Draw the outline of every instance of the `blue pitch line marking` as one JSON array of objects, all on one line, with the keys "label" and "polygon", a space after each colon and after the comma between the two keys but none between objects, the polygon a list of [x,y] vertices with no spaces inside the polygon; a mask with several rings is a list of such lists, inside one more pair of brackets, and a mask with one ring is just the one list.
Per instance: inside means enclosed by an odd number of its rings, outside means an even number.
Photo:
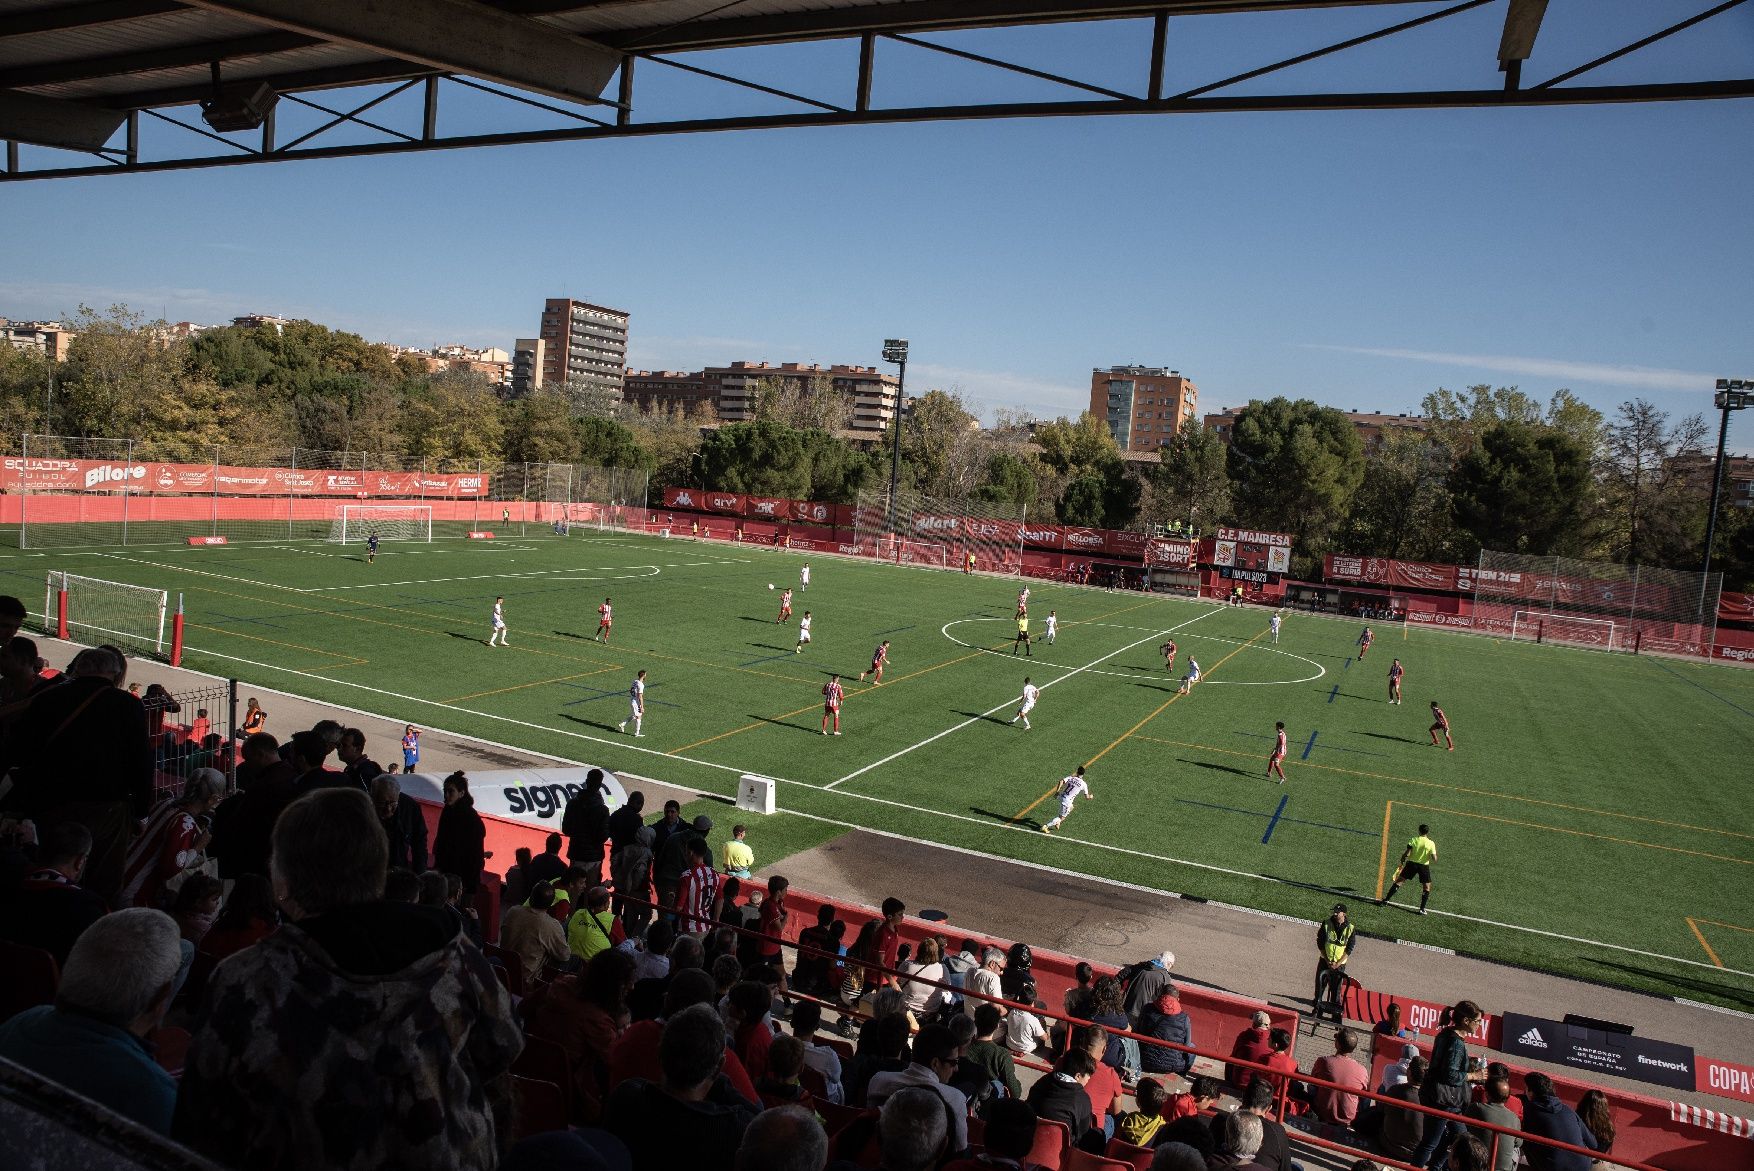
[{"label": "blue pitch line marking", "polygon": [[1314,748],[1317,736],[1317,732],[1313,730],[1300,759],[1307,760]]},{"label": "blue pitch line marking", "polygon": [[1754,717],[1754,711],[1744,708],[1700,683],[1688,678],[1660,659],[1651,656],[1648,660],[1685,682],[1705,692],[1746,716]]},{"label": "blue pitch line marking", "polygon": [[1338,688],[1338,684],[1335,684],[1329,695],[1327,702],[1331,704],[1334,700],[1337,694]]},{"label": "blue pitch line marking", "polygon": [[[592,702],[607,698],[628,698],[627,689],[607,690],[576,683],[567,682],[558,685],[567,688],[593,693],[586,698],[567,701],[561,706],[570,706]],[[681,704],[673,704],[652,698],[651,693],[660,684],[648,684],[646,704],[680,709]]]},{"label": "blue pitch line marking", "polygon": [[[1379,830],[1366,830],[1320,822],[1281,817],[1280,820],[1285,824],[1303,825],[1372,838],[1379,838]],[[1177,803],[1241,814],[1246,816],[1265,819],[1273,816],[1263,812],[1224,805],[1186,799],[1176,799]]]},{"label": "blue pitch line marking", "polygon": [[1289,794],[1282,795],[1279,803],[1268,824],[1261,840],[1261,844],[1267,845],[1289,801]]},{"label": "blue pitch line marking", "polygon": [[1350,670],[1349,669],[1353,661],[1351,657],[1348,657],[1345,661],[1344,665],[1344,669]]}]

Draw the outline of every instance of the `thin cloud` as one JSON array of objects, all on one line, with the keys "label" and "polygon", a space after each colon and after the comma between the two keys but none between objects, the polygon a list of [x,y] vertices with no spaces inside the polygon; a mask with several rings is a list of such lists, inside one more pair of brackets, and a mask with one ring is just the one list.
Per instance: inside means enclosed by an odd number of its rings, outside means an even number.
[{"label": "thin cloud", "polygon": [[1522,356],[1482,354],[1462,354],[1403,349],[1336,345],[1307,345],[1300,348],[1316,349],[1406,360],[1547,379],[1560,383],[1582,383],[1634,387],[1648,390],[1697,392],[1712,387],[1714,376],[1703,373],[1629,365],[1606,364]]},{"label": "thin cloud", "polygon": [[[1022,407],[1042,417],[1074,416],[1088,406],[1088,387],[1063,384],[1006,372],[948,366],[931,363],[918,363],[910,366],[910,374],[932,384],[959,389],[990,418],[992,411],[1002,407]],[[910,378],[910,383],[920,390],[926,389]]]}]

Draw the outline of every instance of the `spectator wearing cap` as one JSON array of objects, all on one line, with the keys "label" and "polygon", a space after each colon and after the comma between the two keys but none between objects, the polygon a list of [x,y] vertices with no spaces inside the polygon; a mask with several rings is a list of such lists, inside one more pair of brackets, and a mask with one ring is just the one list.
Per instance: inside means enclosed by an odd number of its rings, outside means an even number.
[{"label": "spectator wearing cap", "polygon": [[1385,1094],[1397,1086],[1405,1084],[1409,1079],[1410,1063],[1421,1055],[1417,1045],[1409,1042],[1402,1046],[1399,1059],[1385,1066],[1376,1091],[1380,1094]]},{"label": "spectator wearing cap", "polygon": [[[911,1087],[923,1087],[938,1095],[944,1103],[952,1123],[948,1150],[954,1155],[968,1148],[967,1118],[968,1112],[967,1099],[963,1092],[948,1084],[959,1066],[958,1048],[948,1026],[933,1024],[923,1028],[913,1040],[910,1065],[898,1072],[879,1072],[870,1079],[866,1094],[866,1104],[880,1107],[896,1091]],[[1089,1098],[1085,1097],[1085,1125],[1089,1125]]]},{"label": "spectator wearing cap", "polygon": [[0,939],[49,952],[63,968],[77,939],[109,910],[101,895],[80,885],[93,846],[90,829],[78,821],[62,821],[49,825],[41,836],[35,867],[27,872],[22,884],[6,898],[0,918]]},{"label": "spectator wearing cap", "polygon": [[[1232,1046],[1231,1058],[1257,1064],[1265,1064],[1272,1051],[1270,1040],[1272,1025],[1270,1014],[1263,1010],[1257,1010],[1252,1016],[1250,1026],[1238,1034]],[[1225,1074],[1226,1083],[1240,1095],[1248,1089],[1258,1072],[1243,1065],[1227,1064]]]},{"label": "spectator wearing cap", "polygon": [[522,1031],[492,967],[442,909],[383,900],[388,846],[370,801],[358,791],[324,789],[289,805],[273,829],[272,876],[277,899],[291,920],[273,935],[220,964],[212,975],[179,1090],[176,1135],[221,1165],[263,1171],[364,1171],[393,1165],[403,1171],[494,1171],[509,1140],[512,1102],[510,1068],[523,1046]]},{"label": "spectator wearing cap", "polygon": [[195,769],[178,800],[163,802],[153,813],[127,852],[120,898],[125,905],[160,907],[167,883],[205,863],[204,850],[211,841],[210,816],[225,795],[225,775],[214,768]]},{"label": "spectator wearing cap", "polygon": [[132,907],[104,917],[82,934],[65,961],[54,1004],[25,1009],[0,1025],[0,1055],[161,1134],[170,1134],[177,1093],[176,1082],[154,1059],[146,1038],[159,1025],[173,995],[182,957],[177,926],[163,911]]},{"label": "spectator wearing cap", "polygon": [[1146,1010],[1154,1006],[1165,991],[1175,992],[1170,973],[1176,958],[1172,951],[1164,950],[1133,976],[1126,989],[1123,1007],[1128,1018],[1136,1028]]},{"label": "spectator wearing cap", "polygon": [[68,667],[68,681],[37,693],[6,743],[4,764],[12,769],[16,787],[8,804],[43,825],[62,820],[78,821],[92,831],[92,845],[84,883],[113,905],[118,901],[128,844],[134,824],[151,812],[153,768],[145,711],[140,701],[123,690],[127,666],[121,653],[110,646],[82,649]]},{"label": "spectator wearing cap", "polygon": [[1337,902],[1332,908],[1330,916],[1318,925],[1316,936],[1318,958],[1312,1002],[1312,1009],[1319,1011],[1328,1005],[1337,1013],[1339,1000],[1345,977],[1345,968],[1356,942],[1356,927],[1349,921],[1346,904]]},{"label": "spectator wearing cap", "polygon": [[[1003,998],[1003,986],[1002,977],[1006,964],[1005,953],[999,947],[988,945],[982,949],[979,967],[969,974],[965,983],[964,1011],[969,1015],[974,1016],[981,1005],[991,1003],[981,997]],[[1001,1017],[1006,1011],[1003,1005],[992,1004]]]}]

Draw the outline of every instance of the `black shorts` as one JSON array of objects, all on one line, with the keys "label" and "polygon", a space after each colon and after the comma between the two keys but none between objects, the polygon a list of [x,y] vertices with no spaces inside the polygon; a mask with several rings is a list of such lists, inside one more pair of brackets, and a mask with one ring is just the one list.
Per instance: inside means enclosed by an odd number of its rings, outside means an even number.
[{"label": "black shorts", "polygon": [[1406,862],[1402,866],[1397,882],[1406,882],[1416,877],[1423,884],[1428,884],[1432,882],[1430,865],[1423,863]]}]

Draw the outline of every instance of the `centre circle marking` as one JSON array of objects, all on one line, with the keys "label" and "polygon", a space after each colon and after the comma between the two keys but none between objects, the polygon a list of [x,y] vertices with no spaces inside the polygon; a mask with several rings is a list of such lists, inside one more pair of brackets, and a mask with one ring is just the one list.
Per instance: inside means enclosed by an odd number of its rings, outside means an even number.
[{"label": "centre circle marking", "polygon": [[[1249,645],[1245,641],[1218,636],[1189,633],[1178,641],[1195,638],[1245,647],[1251,650],[1276,654],[1310,666],[1316,673],[1301,678],[1284,680],[1248,681],[1202,678],[1201,685],[1263,686],[1292,685],[1312,682],[1325,676],[1326,668],[1310,659],[1272,646]],[[972,650],[988,650],[995,654],[1000,652],[987,647],[980,647],[962,640],[950,632],[952,627],[971,622],[1013,622],[1013,619],[986,617],[956,619],[944,624],[940,632],[949,641]],[[1125,672],[1096,668],[1080,668],[1036,658],[1034,661],[1063,670],[1135,680],[1142,678],[1138,672]],[[1098,622],[1084,622],[1076,625],[1096,626],[1155,634],[1157,628]],[[1174,632],[1163,632],[1170,638]]]}]

